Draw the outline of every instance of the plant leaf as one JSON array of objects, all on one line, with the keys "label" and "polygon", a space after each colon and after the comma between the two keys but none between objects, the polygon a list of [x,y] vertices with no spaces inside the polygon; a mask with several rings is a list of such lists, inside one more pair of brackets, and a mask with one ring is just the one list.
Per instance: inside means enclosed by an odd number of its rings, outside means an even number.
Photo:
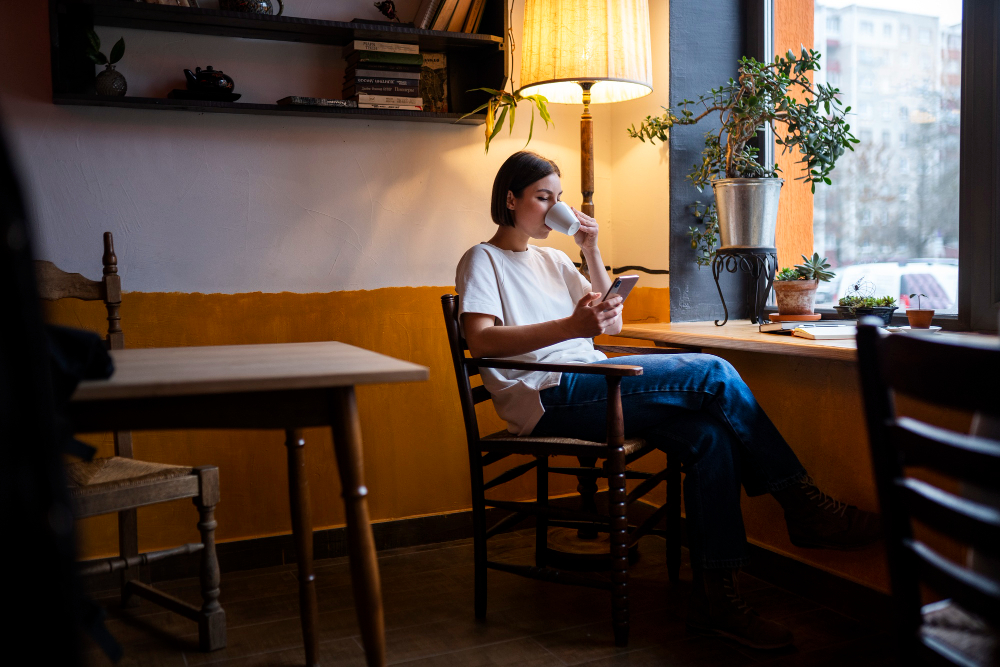
[{"label": "plant leaf", "polygon": [[94,30],[90,30],[87,35],[88,40],[90,44],[94,51],[100,51],[100,45],[101,47],[100,39]]},{"label": "plant leaf", "polygon": [[109,57],[109,60],[111,64],[117,63],[123,57],[125,49],[125,44],[123,36],[115,44],[111,50]]}]

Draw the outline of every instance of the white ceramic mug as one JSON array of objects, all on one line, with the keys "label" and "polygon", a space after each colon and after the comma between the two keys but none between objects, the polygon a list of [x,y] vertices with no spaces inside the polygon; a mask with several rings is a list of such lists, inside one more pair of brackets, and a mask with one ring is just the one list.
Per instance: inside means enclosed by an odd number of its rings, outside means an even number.
[{"label": "white ceramic mug", "polygon": [[551,229],[567,235],[572,236],[579,230],[580,222],[575,213],[569,205],[561,201],[555,204],[547,213],[545,217],[545,224]]}]

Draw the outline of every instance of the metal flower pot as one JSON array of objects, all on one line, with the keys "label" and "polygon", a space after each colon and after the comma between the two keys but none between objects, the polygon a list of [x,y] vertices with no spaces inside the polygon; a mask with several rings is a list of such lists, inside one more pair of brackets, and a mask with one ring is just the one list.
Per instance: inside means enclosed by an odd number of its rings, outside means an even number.
[{"label": "metal flower pot", "polygon": [[722,248],[740,247],[775,248],[775,236],[780,190],[785,180],[778,178],[728,178],[714,181],[712,184],[716,200]]}]

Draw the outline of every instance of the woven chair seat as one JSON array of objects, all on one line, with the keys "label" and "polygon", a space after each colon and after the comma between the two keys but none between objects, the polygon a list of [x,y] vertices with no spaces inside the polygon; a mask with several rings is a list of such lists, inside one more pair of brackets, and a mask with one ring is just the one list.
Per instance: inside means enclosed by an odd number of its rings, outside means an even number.
[{"label": "woven chair seat", "polygon": [[928,604],[924,611],[921,633],[924,637],[932,638],[947,645],[968,657],[973,663],[981,665],[996,665],[1000,659],[1000,646],[997,629],[992,627],[981,619],[967,612],[960,606],[951,602]]},{"label": "woven chair seat", "polygon": [[69,490],[74,497],[96,493],[101,493],[117,489],[142,486],[149,483],[192,474],[192,467],[181,466],[142,461],[124,457],[112,457],[108,458],[96,458],[89,462],[85,461],[74,462],[66,466]]},{"label": "woven chair seat", "polygon": [[[589,447],[595,449],[594,455],[600,457],[600,449],[607,447],[606,443],[559,437],[527,436],[516,436],[505,430],[479,438],[483,441],[521,443],[536,443],[540,445],[565,445]],[[646,447],[646,441],[641,438],[633,438],[624,440],[624,449],[627,456]]]}]

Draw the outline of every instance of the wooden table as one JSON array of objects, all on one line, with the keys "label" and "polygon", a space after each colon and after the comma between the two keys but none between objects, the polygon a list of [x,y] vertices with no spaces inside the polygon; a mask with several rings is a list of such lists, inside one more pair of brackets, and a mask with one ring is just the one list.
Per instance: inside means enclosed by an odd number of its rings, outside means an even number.
[{"label": "wooden table", "polygon": [[857,361],[856,343],[853,339],[831,340],[811,340],[789,335],[760,333],[758,326],[747,321],[731,321],[723,326],[717,326],[712,322],[661,323],[625,325],[618,336],[655,341],[656,345],[739,350],[776,354],[846,361]]},{"label": "wooden table", "polygon": [[331,426],[345,505],[352,584],[367,662],[371,666],[385,665],[384,625],[379,578],[363,478],[361,437],[354,387],[358,384],[421,381],[428,379],[428,368],[337,342],[112,350],[116,373],[108,380],[81,382],[69,406],[75,433],[115,430],[199,429],[278,429],[285,430],[293,532],[298,552],[300,606],[307,664],[318,665],[317,604],[312,559],[312,530],[303,449],[305,443],[298,428]]}]

